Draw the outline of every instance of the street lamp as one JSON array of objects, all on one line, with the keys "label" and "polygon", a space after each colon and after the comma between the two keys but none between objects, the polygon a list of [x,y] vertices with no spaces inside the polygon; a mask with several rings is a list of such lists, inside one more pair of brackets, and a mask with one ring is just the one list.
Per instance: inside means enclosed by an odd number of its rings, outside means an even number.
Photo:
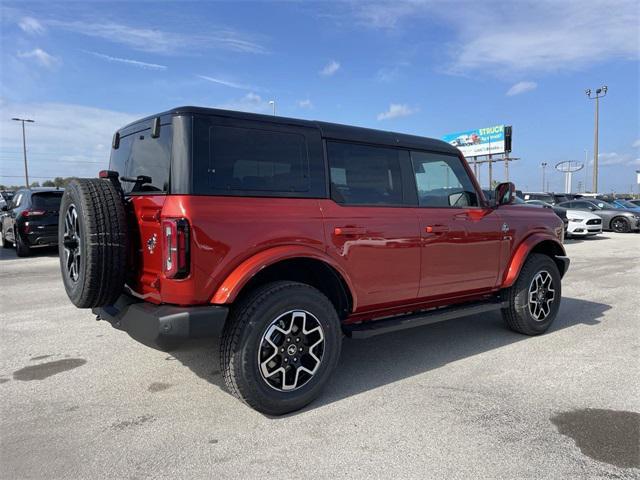
[{"label": "street lamp", "polygon": [[25,177],[26,187],[29,188],[28,168],[27,165],[26,141],[25,132],[25,122],[34,123],[34,120],[30,119],[12,118],[13,121],[18,121],[22,123],[23,148],[24,162]]},{"label": "street lamp", "polygon": [[270,106],[271,104],[273,109],[272,111],[274,116],[276,115],[276,104],[275,100],[271,100],[268,102]]},{"label": "street lamp", "polygon": [[542,187],[541,192],[544,192],[545,190],[545,170],[548,164],[546,163],[548,162],[543,162],[541,163],[542,171]]},{"label": "street lamp", "polygon": [[585,93],[589,99],[596,100],[595,107],[595,117],[594,140],[594,157],[593,180],[592,189],[594,193],[598,193],[598,145],[599,123],[599,98],[606,96],[608,88],[606,84],[595,90],[595,94],[592,96],[592,89],[586,89]]}]

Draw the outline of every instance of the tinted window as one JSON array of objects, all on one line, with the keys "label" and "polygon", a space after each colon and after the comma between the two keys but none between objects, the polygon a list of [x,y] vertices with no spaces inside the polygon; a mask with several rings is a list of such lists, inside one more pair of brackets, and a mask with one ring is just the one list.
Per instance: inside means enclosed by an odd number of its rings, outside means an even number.
[{"label": "tinted window", "polygon": [[412,152],[411,157],[418,191],[419,205],[435,207],[462,207],[478,205],[477,195],[470,179],[459,158],[454,156],[422,152]]},{"label": "tinted window", "polygon": [[395,149],[360,145],[338,142],[327,142],[327,152],[330,169],[331,187],[331,195],[333,200],[341,204],[396,205],[403,205],[402,177],[400,163],[400,156],[402,151]]},{"label": "tinted window", "polygon": [[268,192],[308,192],[310,187],[309,174],[309,162],[305,137],[299,133],[280,132],[256,129],[221,126],[212,126],[210,130],[210,143],[211,153],[209,175],[210,173],[210,185],[216,190]]},{"label": "tinted window", "polygon": [[59,208],[63,192],[45,192],[37,193],[33,194],[31,200],[33,209],[52,210],[58,210]]},{"label": "tinted window", "polygon": [[[123,190],[128,193],[146,193],[150,192],[167,193],[169,189],[172,135],[172,128],[170,124],[161,125],[159,138],[152,138],[150,129],[120,138],[119,148],[111,152],[110,169],[116,171],[120,174]],[[138,182],[134,180],[139,176],[146,176],[152,180],[148,182],[142,181]]]}]

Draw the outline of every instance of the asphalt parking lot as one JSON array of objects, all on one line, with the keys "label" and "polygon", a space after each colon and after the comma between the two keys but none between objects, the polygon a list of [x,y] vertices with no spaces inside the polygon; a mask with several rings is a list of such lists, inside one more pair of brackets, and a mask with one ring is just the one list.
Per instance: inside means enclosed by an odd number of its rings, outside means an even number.
[{"label": "asphalt parking lot", "polygon": [[639,478],[640,447],[640,234],[604,234],[597,239],[568,241],[566,247],[573,264],[564,281],[562,308],[549,334],[532,339],[507,331],[498,314],[486,314],[362,340],[345,339],[338,371],[319,400],[301,412],[278,418],[265,417],[240,403],[223,389],[219,370],[217,338],[193,341],[167,354],[144,346],[104,322],[96,322],[90,312],[75,309],[66,297],[59,276],[56,252],[42,252],[33,258],[17,259],[13,250],[2,250],[0,258],[0,443],[0,476],[7,479],[198,478],[324,478],[349,477],[391,478]]}]

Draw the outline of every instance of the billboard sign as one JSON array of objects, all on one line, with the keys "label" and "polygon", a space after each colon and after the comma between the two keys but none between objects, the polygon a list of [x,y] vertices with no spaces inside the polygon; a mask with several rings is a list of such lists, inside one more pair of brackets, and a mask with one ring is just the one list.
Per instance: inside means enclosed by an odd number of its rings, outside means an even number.
[{"label": "billboard sign", "polygon": [[491,127],[471,130],[449,134],[445,135],[442,140],[460,149],[465,157],[469,157],[505,153],[505,125],[498,125]]}]

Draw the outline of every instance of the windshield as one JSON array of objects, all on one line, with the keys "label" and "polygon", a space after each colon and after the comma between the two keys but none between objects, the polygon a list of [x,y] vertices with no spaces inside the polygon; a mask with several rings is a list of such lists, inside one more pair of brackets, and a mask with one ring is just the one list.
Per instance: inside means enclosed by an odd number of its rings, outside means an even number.
[{"label": "windshield", "polygon": [[634,204],[629,201],[625,200],[619,200],[618,203],[619,204],[627,208],[638,208],[638,206]]},{"label": "windshield", "polygon": [[59,210],[59,207],[63,193],[62,190],[58,192],[45,192],[37,193],[32,195],[32,205],[34,209],[51,210]]}]

